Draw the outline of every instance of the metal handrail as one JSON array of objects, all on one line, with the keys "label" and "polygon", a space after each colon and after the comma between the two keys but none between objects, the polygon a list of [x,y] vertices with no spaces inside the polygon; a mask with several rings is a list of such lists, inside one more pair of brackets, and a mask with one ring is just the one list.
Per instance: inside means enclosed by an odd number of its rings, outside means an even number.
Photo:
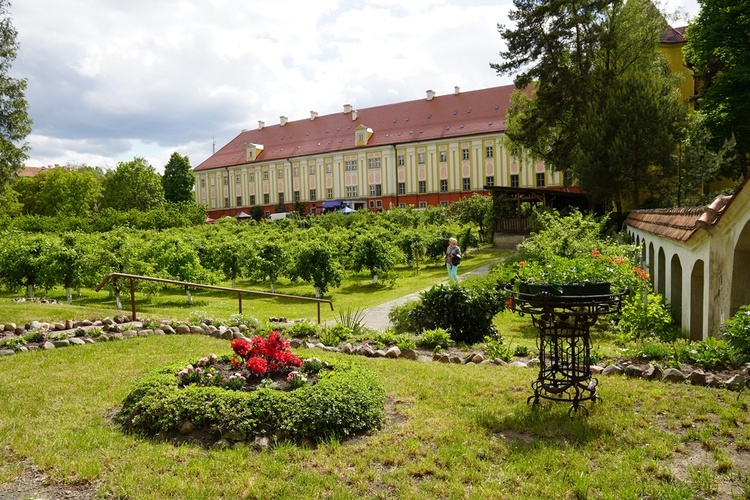
[{"label": "metal handrail", "polygon": [[136,321],[136,307],[134,283],[137,279],[198,288],[214,290],[236,292],[238,296],[239,313],[242,314],[242,294],[270,297],[284,298],[317,302],[317,309],[318,325],[321,321],[320,303],[328,303],[333,312],[334,308],[331,300],[276,293],[255,291],[201,284],[146,276],[142,276],[123,273],[109,273],[96,288],[96,292],[100,291],[112,277],[120,277],[129,279],[130,287],[132,321]]}]

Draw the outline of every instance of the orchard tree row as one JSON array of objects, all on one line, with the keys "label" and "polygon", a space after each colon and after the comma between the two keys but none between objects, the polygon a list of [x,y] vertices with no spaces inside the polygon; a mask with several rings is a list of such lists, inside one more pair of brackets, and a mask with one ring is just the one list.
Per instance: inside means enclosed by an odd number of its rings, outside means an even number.
[{"label": "orchard tree row", "polygon": [[[9,290],[19,291],[25,288],[28,297],[33,297],[36,289],[65,288],[69,302],[73,301],[73,291],[82,287],[93,288],[110,272],[159,277],[192,283],[213,284],[220,281],[230,281],[234,287],[238,278],[246,278],[267,285],[273,293],[278,279],[301,280],[314,286],[316,298],[340,284],[346,272],[368,272],[373,284],[396,279],[395,267],[400,264],[417,267],[424,262],[441,263],[448,238],[455,235],[463,247],[477,246],[478,239],[472,227],[455,222],[441,206],[425,210],[395,209],[381,213],[360,212],[348,215],[338,213],[306,218],[240,223],[230,218],[217,224],[165,230],[139,230],[120,228],[105,233],[69,232],[60,234],[7,231],[0,234],[5,244],[0,249],[0,283]],[[117,308],[121,308],[120,294],[126,284],[114,278],[109,284],[117,302]],[[157,289],[153,282],[137,282],[140,290],[149,293]],[[186,286],[188,304],[192,302],[190,291]]]}]

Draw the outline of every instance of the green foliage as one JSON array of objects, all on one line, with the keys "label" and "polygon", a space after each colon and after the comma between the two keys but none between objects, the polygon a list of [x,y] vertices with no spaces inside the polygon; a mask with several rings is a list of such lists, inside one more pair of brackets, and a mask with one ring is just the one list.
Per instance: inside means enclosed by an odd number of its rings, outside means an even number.
[{"label": "green foliage", "polygon": [[429,329],[423,330],[417,341],[417,345],[424,348],[433,349],[438,347],[445,348],[452,346],[454,343],[449,332],[442,328]]},{"label": "green foliage", "polygon": [[293,324],[292,326],[286,329],[285,333],[289,336],[296,338],[317,337],[319,334],[320,329],[318,325],[309,321],[302,321]]},{"label": "green foliage", "polygon": [[412,311],[412,316],[420,331],[427,329],[444,328],[450,332],[453,341],[470,344],[478,342],[485,336],[494,334],[495,330],[492,324],[496,314],[504,309],[505,305],[503,294],[491,287],[466,288],[458,284],[441,285],[440,284],[421,294],[422,303]]},{"label": "green foliage", "polygon": [[373,284],[377,283],[379,278],[387,282],[392,278],[392,271],[396,264],[401,261],[403,257],[398,247],[393,245],[390,238],[383,230],[375,234],[369,233],[363,234],[357,237],[354,242],[350,258],[353,269],[358,272],[364,268],[370,272]]},{"label": "green foliage", "polygon": [[55,284],[50,272],[49,259],[54,247],[55,240],[47,235],[42,235],[19,233],[11,233],[5,242],[0,248],[0,283],[11,290],[17,290],[22,287],[27,288],[27,296],[30,298],[34,296],[34,290],[36,286],[51,287]]},{"label": "green foliage", "polygon": [[[491,196],[482,195],[475,193],[469,198],[464,197],[450,205],[449,212],[454,215],[459,222],[466,224],[471,224],[475,225],[479,228],[480,240],[485,242],[486,236],[486,228],[492,228],[494,223],[493,220],[493,201]],[[461,241],[459,244],[463,250],[477,245],[471,244],[467,245],[467,241]]]},{"label": "green foliage", "polygon": [[391,308],[388,314],[389,320],[394,326],[395,331],[400,333],[411,332],[416,332],[418,329],[413,317],[412,312],[415,308],[419,307],[419,301],[413,300],[400,305],[395,306]]},{"label": "green foliage", "polygon": [[165,200],[172,203],[189,202],[194,201],[193,189],[195,182],[195,177],[191,169],[189,158],[174,151],[164,169],[164,174],[161,179]]},{"label": "green foliage", "polygon": [[362,309],[358,309],[347,308],[339,311],[339,317],[338,322],[346,327],[355,335],[359,335],[363,333],[365,327],[364,322],[364,313]]},{"label": "green foliage", "polygon": [[669,308],[666,304],[662,295],[658,294],[644,294],[641,290],[623,301],[622,312],[619,323],[617,325],[618,330],[628,335],[633,339],[652,338],[665,342],[671,342],[678,338],[680,332],[675,326]]},{"label": "green foliage", "polygon": [[741,306],[738,312],[724,322],[721,329],[722,335],[727,342],[736,352],[737,359],[739,363],[745,363],[750,362],[750,305]]},{"label": "green foliage", "polygon": [[689,352],[690,359],[702,368],[711,370],[718,369],[723,369],[733,366],[735,354],[729,343],[725,340],[720,340],[713,337],[708,337],[705,341],[701,341],[693,344]]},{"label": "green foliage", "polygon": [[245,260],[249,275],[261,281],[269,283],[272,293],[275,289],[275,284],[278,279],[283,276],[289,276],[293,274],[292,269],[293,262],[291,253],[288,249],[289,247],[283,243],[283,236],[279,234],[277,235],[269,236],[253,244],[250,250],[249,254]]},{"label": "green foliage", "polygon": [[94,213],[97,208],[102,196],[102,181],[103,175],[100,170],[88,167],[71,168],[61,167],[57,167],[40,172],[35,176],[13,184],[14,188],[19,192],[24,214],[48,216],[77,217],[87,217]]},{"label": "green foliage", "polygon": [[331,286],[336,287],[340,286],[343,273],[341,267],[336,260],[333,250],[325,244],[321,242],[311,242],[299,249],[295,257],[294,267],[292,273],[293,276],[308,282],[312,283],[316,291],[316,297],[320,298]]},{"label": "green foliage", "polygon": [[102,207],[126,211],[132,209],[147,210],[159,207],[164,203],[164,193],[159,174],[142,158],[136,158],[130,162],[119,162],[115,171],[110,170],[106,173],[103,181],[104,195],[102,202]]},{"label": "green foliage", "polygon": [[492,335],[483,337],[484,347],[488,359],[500,359],[508,363],[512,359],[513,353],[509,344],[508,345],[504,344],[502,337],[498,335]]},{"label": "green foliage", "polygon": [[25,139],[31,131],[32,121],[28,114],[28,106],[25,98],[26,80],[12,77],[9,73],[13,62],[16,58],[19,45],[16,40],[17,32],[9,15],[10,2],[6,0],[0,0],[0,16],[2,20],[0,24],[0,70],[0,100],[2,104],[0,108],[0,193],[14,174],[23,169],[25,161],[28,157],[29,146]]},{"label": "green foliage", "polygon": [[411,335],[405,334],[396,334],[395,344],[401,351],[408,350],[412,350],[416,348],[416,341]]},{"label": "green foliage", "polygon": [[174,430],[185,420],[190,420],[196,427],[203,427],[222,434],[232,431],[235,435],[244,435],[247,440],[259,435],[274,435],[296,440],[305,438],[317,441],[330,438],[342,438],[361,431],[379,426],[384,417],[385,391],[373,373],[356,365],[341,362],[334,371],[313,386],[306,385],[289,392],[262,389],[250,393],[221,388],[191,385],[182,389],[178,388],[175,367],[171,365],[139,379],[125,399],[117,420],[127,429],[146,434]]},{"label": "green foliage", "polygon": [[318,337],[321,342],[322,343],[327,346],[336,346],[350,338],[353,337],[353,331],[343,323],[338,322],[334,325],[321,331]]}]

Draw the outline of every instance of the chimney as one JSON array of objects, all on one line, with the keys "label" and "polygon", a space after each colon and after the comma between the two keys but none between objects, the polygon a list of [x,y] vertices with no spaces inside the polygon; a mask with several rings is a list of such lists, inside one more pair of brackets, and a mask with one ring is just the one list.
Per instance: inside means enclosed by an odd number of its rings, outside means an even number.
[{"label": "chimney", "polygon": [[344,104],[344,112],[345,114],[349,114],[352,110],[352,105],[350,104]]},{"label": "chimney", "polygon": [[280,126],[284,126],[288,121],[288,117],[282,115],[281,117],[280,115]]},{"label": "chimney", "polygon": [[310,119],[311,121],[315,119],[318,115],[318,112],[310,110]]},{"label": "chimney", "polygon": [[454,89],[454,95],[458,95],[460,91],[460,90],[459,86],[455,86]]},{"label": "chimney", "polygon": [[243,129],[245,128],[241,129],[241,133],[243,133],[247,132],[247,129]]},{"label": "chimney", "polygon": [[264,128],[265,124],[265,122],[260,120],[258,122],[258,130],[262,130]]},{"label": "chimney", "polygon": [[355,121],[357,119],[358,113],[356,110],[353,110],[351,111],[352,115],[352,121]]},{"label": "chimney", "polygon": [[435,96],[436,95],[434,91],[432,90],[427,90],[426,93],[426,99],[427,101],[431,101]]}]

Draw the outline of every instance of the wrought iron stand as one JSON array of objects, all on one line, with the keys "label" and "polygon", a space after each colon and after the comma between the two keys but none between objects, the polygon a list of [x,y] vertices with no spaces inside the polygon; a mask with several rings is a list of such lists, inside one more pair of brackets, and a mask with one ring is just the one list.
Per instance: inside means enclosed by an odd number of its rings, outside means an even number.
[{"label": "wrought iron stand", "polygon": [[546,291],[535,293],[515,291],[511,283],[504,288],[512,297],[509,303],[511,309],[521,315],[529,314],[539,334],[537,342],[539,353],[540,367],[538,377],[532,384],[534,394],[528,398],[527,403],[538,405],[541,399],[571,403],[569,414],[577,413],[580,409],[587,416],[589,411],[580,403],[587,400],[595,402],[599,397],[596,391],[598,380],[592,376],[590,355],[591,351],[590,336],[590,329],[601,316],[619,312],[621,308],[621,299],[628,291],[598,295],[559,295]]}]

